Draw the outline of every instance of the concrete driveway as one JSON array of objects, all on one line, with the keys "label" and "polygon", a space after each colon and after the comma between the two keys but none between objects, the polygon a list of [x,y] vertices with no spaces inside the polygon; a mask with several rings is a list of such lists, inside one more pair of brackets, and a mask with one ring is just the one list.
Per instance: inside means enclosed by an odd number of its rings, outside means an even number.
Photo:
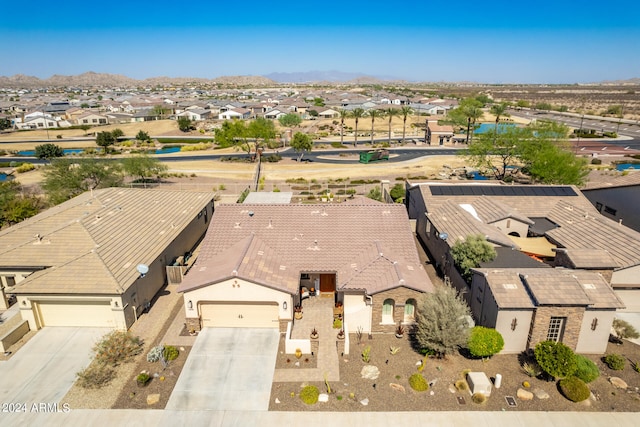
[{"label": "concrete driveway", "polygon": [[279,331],[274,329],[229,328],[205,328],[199,334],[184,367],[166,407],[167,410],[218,410],[263,411],[268,410],[271,389],[279,340]]},{"label": "concrete driveway", "polygon": [[107,328],[45,327],[36,333],[22,348],[7,361],[0,362],[0,401],[10,403],[25,403],[29,409],[33,403],[59,403],[71,387],[75,380],[77,372],[85,367],[90,363],[92,356],[91,349],[101,336],[111,330]]}]

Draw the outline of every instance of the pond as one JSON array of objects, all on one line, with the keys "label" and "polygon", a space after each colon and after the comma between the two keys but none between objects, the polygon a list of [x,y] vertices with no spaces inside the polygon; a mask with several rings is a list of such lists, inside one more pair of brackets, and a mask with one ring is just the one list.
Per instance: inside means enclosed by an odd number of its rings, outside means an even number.
[{"label": "pond", "polygon": [[622,163],[624,164],[619,164],[616,166],[616,170],[621,171],[627,170],[630,169],[640,169],[640,163]]},{"label": "pond", "polygon": [[6,181],[7,175],[4,173],[0,173],[0,182]]},{"label": "pond", "polygon": [[[63,154],[65,155],[69,155],[80,154],[84,152],[84,149],[63,149]],[[24,150],[17,153],[20,156],[34,157],[35,155],[35,150]]]},{"label": "pond", "polygon": [[[475,127],[474,134],[481,134],[489,132],[494,130],[496,126],[495,123],[483,123]],[[507,130],[515,127],[515,124],[498,124],[498,133],[502,133],[507,131]]]},{"label": "pond", "polygon": [[169,147],[155,150],[155,154],[164,154],[180,152],[181,148],[182,147],[176,146],[178,147]]}]

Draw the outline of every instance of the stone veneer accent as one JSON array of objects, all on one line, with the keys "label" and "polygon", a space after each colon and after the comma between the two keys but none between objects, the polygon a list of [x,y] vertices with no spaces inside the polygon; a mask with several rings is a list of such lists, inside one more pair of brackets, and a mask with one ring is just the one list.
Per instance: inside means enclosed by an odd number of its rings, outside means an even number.
[{"label": "stone veneer accent", "polygon": [[[398,324],[403,322],[404,318],[404,311],[405,303],[408,299],[412,298],[417,301],[422,294],[422,292],[417,291],[404,287],[401,287],[378,293],[372,296],[372,319],[371,328],[372,332],[376,332],[393,333]],[[386,299],[393,299],[395,302],[394,313],[393,311],[394,325],[381,325],[383,304]]]},{"label": "stone veneer accent", "polygon": [[192,318],[186,317],[186,327],[189,332],[192,328],[196,331],[201,331],[201,323],[199,318]]},{"label": "stone veneer accent", "polygon": [[529,348],[534,348],[536,344],[547,339],[548,330],[551,317],[566,317],[566,320],[562,342],[570,348],[575,351],[579,337],[585,309],[584,307],[566,307],[538,306],[535,311],[532,322],[532,327],[528,344]]}]

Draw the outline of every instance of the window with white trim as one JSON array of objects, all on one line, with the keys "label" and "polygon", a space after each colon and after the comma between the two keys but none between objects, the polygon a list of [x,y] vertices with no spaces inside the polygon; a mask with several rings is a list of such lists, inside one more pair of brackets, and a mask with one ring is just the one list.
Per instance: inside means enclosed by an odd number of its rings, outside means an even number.
[{"label": "window with white trim", "polygon": [[414,299],[409,299],[405,302],[404,313],[404,322],[407,323],[414,322],[415,320],[415,312],[416,300]]},{"label": "window with white trim", "polygon": [[557,342],[562,342],[563,335],[566,322],[566,317],[551,317],[548,330],[547,340]]},{"label": "window with white trim", "polygon": [[387,299],[383,302],[382,313],[382,323],[385,324],[395,324],[393,316],[393,313],[395,302],[393,299]]}]

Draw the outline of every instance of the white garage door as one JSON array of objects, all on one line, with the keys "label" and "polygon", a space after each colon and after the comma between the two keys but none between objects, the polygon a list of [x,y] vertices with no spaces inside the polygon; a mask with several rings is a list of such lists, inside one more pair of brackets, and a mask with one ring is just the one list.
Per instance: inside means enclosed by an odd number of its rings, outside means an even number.
[{"label": "white garage door", "polygon": [[202,303],[200,307],[202,319],[202,323],[204,327],[240,327],[263,328],[278,328],[278,305],[274,303],[234,302],[218,302],[214,303]]},{"label": "white garage door", "polygon": [[40,301],[35,304],[42,326],[63,326],[108,327],[115,327],[114,314],[111,309],[109,301]]}]

